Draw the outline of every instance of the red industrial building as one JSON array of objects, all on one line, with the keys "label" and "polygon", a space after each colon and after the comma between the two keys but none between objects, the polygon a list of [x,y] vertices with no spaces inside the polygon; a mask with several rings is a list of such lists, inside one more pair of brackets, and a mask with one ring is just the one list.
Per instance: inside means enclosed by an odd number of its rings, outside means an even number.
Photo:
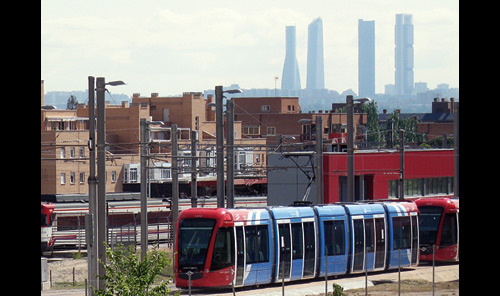
[{"label": "red industrial building", "polygon": [[[409,149],[404,151],[404,162],[405,198],[413,198],[440,196],[454,197],[454,149],[427,149],[417,150]],[[303,152],[295,153],[269,154],[268,189],[268,205],[285,205],[305,199],[316,203],[316,186],[315,182],[310,182],[314,175],[314,157],[312,152],[308,154]],[[400,168],[400,152],[396,150],[381,151],[367,150],[358,150],[354,155],[355,195],[355,200],[371,200],[393,198],[399,198]],[[324,152],[323,157],[323,203],[330,203],[347,201],[347,152]]]},{"label": "red industrial building", "polygon": [[[453,184],[454,166],[452,149],[434,149],[430,150],[408,150],[404,152],[405,197],[416,197],[440,195],[453,196]],[[398,187],[400,175],[400,155],[399,151],[386,152],[360,151],[355,153],[354,164],[355,184],[356,190],[355,195],[356,199],[374,200],[398,197]],[[324,199],[326,204],[344,200],[347,181],[347,153],[325,153],[323,157]]]}]

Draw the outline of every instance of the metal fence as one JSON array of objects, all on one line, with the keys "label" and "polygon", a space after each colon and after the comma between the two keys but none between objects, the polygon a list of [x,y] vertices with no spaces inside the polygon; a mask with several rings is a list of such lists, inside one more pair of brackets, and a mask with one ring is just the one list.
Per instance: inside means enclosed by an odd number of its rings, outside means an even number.
[{"label": "metal fence", "polygon": [[[84,213],[75,215],[57,215],[53,224],[54,250],[63,249],[86,249],[86,238]],[[107,216],[107,227],[108,233],[107,238],[107,242],[112,248],[118,244],[129,245],[136,244],[140,244],[141,240],[140,213],[118,212]],[[172,225],[170,212],[148,212],[148,243],[166,243],[170,248],[173,244]]]}]

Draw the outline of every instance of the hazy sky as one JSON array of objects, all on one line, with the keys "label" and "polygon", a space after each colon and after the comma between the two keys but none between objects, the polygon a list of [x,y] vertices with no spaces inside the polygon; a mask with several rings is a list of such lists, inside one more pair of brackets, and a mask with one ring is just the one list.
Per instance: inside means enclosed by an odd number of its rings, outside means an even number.
[{"label": "hazy sky", "polygon": [[325,87],[341,92],[350,88],[357,92],[358,19],[375,20],[376,48],[376,93],[384,93],[384,84],[394,84],[394,35],[395,13],[413,13],[415,58],[414,62],[415,82],[427,82],[430,89],[441,83],[447,83],[452,87],[459,87],[459,0],[453,0],[279,0],[254,0],[250,1],[228,0],[140,0],[87,0],[83,1],[41,0],[41,79],[45,81],[45,91],[87,90],[87,76],[105,77],[107,81],[124,80],[127,86],[114,87],[109,91],[131,95],[136,92],[146,96],[157,91],[160,95],[171,95],[189,91],[202,91],[220,85],[238,84],[243,88],[274,88],[274,76],[281,78],[285,56],[285,25],[296,25],[297,56],[302,86],[306,86],[307,50],[307,27],[316,17],[322,17],[323,23],[325,74]]}]

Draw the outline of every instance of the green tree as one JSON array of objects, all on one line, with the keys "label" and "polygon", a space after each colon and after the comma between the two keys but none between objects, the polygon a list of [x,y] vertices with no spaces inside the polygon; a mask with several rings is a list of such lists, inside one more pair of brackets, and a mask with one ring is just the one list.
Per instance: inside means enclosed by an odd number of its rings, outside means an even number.
[{"label": "green tree", "polygon": [[382,143],[382,137],[380,131],[378,116],[378,107],[376,102],[372,100],[372,101],[368,103],[362,104],[362,112],[367,113],[367,123],[366,127],[368,132],[367,140],[369,144],[374,145],[380,146]]},{"label": "green tree", "polygon": [[78,99],[77,101],[76,96],[72,95],[68,98],[67,103],[67,105],[66,109],[69,110],[76,110],[78,103]]},{"label": "green tree", "polygon": [[[167,266],[171,267],[170,262],[171,260],[165,251],[161,251],[156,248],[147,252],[145,257],[142,261],[134,250],[133,245],[126,248],[122,245],[119,245],[113,250],[106,244],[106,255],[108,264],[99,263],[104,266],[105,275],[101,277],[105,280],[105,289],[94,290],[96,296],[135,296],[139,295],[143,296],[172,295],[169,287],[167,285],[172,280],[162,281],[159,285],[154,285],[155,280]],[[178,295],[181,293],[175,293],[174,295]]]},{"label": "green tree", "polygon": [[417,131],[418,121],[416,117],[414,116],[403,119],[400,117],[400,113],[395,111],[391,115],[386,122],[386,127],[385,140],[387,148],[392,148],[399,147],[399,130],[402,129],[404,130],[404,143],[410,143],[419,144],[423,142],[424,138],[423,134],[419,134]]}]

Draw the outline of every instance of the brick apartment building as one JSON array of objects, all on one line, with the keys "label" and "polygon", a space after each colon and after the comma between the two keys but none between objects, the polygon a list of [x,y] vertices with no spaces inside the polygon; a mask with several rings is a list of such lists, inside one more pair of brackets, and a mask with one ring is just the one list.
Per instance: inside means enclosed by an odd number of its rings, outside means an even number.
[{"label": "brick apartment building", "polygon": [[[306,143],[315,141],[316,137],[316,130],[320,130],[324,139],[331,142],[331,135],[334,133],[345,133],[347,128],[347,114],[343,113],[334,113],[330,110],[319,110],[315,112],[302,113],[298,97],[265,97],[255,98],[240,97],[233,98],[235,105],[235,120],[242,121],[242,127],[243,137],[254,138],[265,138],[268,145],[278,145],[280,136],[288,143]],[[367,122],[367,113],[354,113],[354,126],[357,139],[362,141],[364,128]],[[315,123],[316,117],[322,117],[322,127],[318,129]]]},{"label": "brick apartment building", "polygon": [[[163,121],[165,125],[159,126],[151,132],[152,152],[170,153],[170,125],[176,123],[181,134],[178,141],[181,151],[190,144],[191,130],[198,131],[200,150],[209,150],[210,156],[215,156],[215,112],[207,105],[214,100],[210,97],[205,99],[201,93],[187,92],[180,97],[160,97],[156,92],[149,97],[142,97],[135,93],[131,103],[123,102],[119,105],[112,105],[106,102],[106,140],[107,144],[106,167],[107,192],[124,192],[124,181],[137,184],[141,178],[137,175],[130,179],[130,172],[125,169],[140,163],[140,121],[143,117],[149,121]],[[41,194],[47,196],[66,194],[88,194],[89,159],[88,140],[88,105],[79,104],[76,110],[57,110],[44,105],[44,83],[42,79],[41,91]],[[236,148],[235,159],[240,167],[242,162],[261,169],[266,167],[266,151],[260,147],[265,145],[265,139],[241,138],[241,122],[235,122],[235,144],[246,148]],[[165,160],[158,160],[151,166],[170,167],[171,158],[165,156]],[[208,161],[200,161],[199,166],[213,164]],[[260,175],[265,177],[265,172],[261,171]]]}]

